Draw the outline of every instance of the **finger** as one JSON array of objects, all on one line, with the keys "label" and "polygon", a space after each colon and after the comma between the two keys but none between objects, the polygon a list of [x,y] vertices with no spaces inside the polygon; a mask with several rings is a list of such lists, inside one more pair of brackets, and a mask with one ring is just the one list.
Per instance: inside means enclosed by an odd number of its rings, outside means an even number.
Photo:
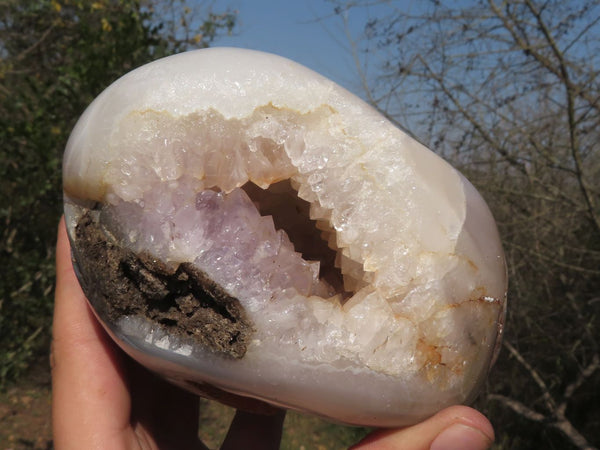
[{"label": "finger", "polygon": [[53,399],[53,428],[55,444],[57,449],[106,448],[122,448],[125,440],[134,438],[133,433],[127,434],[130,414],[130,401],[124,376],[121,367],[120,355],[91,312],[73,269],[68,239],[63,218],[59,226],[57,243],[56,268],[57,273],[53,330],[52,359]]},{"label": "finger", "polygon": [[159,449],[207,449],[198,438],[198,429],[200,412],[199,397],[169,383],[130,359],[127,364],[127,371],[131,378],[132,414],[134,428],[144,430],[145,434],[152,436]]},{"label": "finger", "polygon": [[224,442],[221,448],[223,450],[234,450],[243,448],[249,450],[260,450],[279,449],[281,439],[283,423],[285,416],[285,411],[283,410],[271,415],[262,415],[238,410],[233,420]]},{"label": "finger", "polygon": [[455,406],[446,409],[423,422],[416,425],[399,430],[381,430],[371,434],[358,444],[351,448],[355,450],[380,450],[395,449],[418,450],[443,450],[447,449],[478,450],[488,449],[494,440],[494,433],[492,425],[487,418],[477,411],[471,408],[463,406]]}]

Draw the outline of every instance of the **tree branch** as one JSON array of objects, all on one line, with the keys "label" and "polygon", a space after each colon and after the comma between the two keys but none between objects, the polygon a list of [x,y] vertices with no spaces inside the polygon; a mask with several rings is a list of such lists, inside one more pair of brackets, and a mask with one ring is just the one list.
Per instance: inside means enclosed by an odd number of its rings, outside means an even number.
[{"label": "tree branch", "polygon": [[21,52],[16,58],[17,61],[22,61],[27,55],[33,51],[43,43],[47,38],[56,25],[55,21],[50,27],[48,27],[37,41],[29,47]]},{"label": "tree branch", "polygon": [[536,383],[540,389],[547,408],[550,413],[554,414],[556,411],[556,403],[552,397],[549,390],[547,386],[541,377],[535,369],[529,364],[515,347],[506,340],[505,339],[504,345],[509,351],[514,358],[524,367]]},{"label": "tree branch", "polygon": [[522,403],[509,397],[497,394],[490,394],[486,397],[490,400],[498,401],[502,403],[511,409],[518,414],[532,421],[542,423],[548,419],[544,415],[537,412],[529,408]]},{"label": "tree branch", "polygon": [[564,391],[563,400],[558,407],[558,411],[559,415],[564,416],[565,414],[568,402],[579,387],[590,377],[591,377],[596,370],[600,369],[600,359],[598,355],[599,354],[595,354],[592,359],[591,363],[585,368],[580,372],[576,380],[569,384]]},{"label": "tree branch", "polygon": [[547,25],[542,18],[540,12],[536,10],[531,0],[526,0],[526,4],[536,19],[539,28],[544,36],[557,60],[559,65],[560,79],[564,83],[567,108],[570,145],[571,152],[577,173],[576,177],[589,211],[590,216],[598,232],[600,232],[600,214],[596,210],[595,200],[593,195],[590,191],[584,171],[579,142],[578,129],[576,123],[577,121],[575,111],[575,98],[578,90],[571,80],[564,55],[560,50],[556,42],[548,29]]},{"label": "tree branch", "polygon": [[506,149],[499,143],[492,136],[478,120],[465,108],[451,91],[445,83],[442,76],[434,72],[430,65],[426,62],[422,56],[417,56],[429,74],[432,80],[436,81],[444,94],[452,103],[457,109],[459,113],[469,121],[478,132],[482,138],[505,158],[515,167],[519,169],[522,173],[527,174],[527,172],[522,163],[517,160],[514,156],[510,155]]}]

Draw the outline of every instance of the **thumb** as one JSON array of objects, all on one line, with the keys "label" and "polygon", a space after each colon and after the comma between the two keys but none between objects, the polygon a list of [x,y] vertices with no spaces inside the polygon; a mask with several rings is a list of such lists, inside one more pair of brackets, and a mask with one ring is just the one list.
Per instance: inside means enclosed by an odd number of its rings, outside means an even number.
[{"label": "thumb", "polygon": [[454,449],[467,450],[484,450],[489,448],[494,439],[494,432],[491,424],[487,418],[474,409],[464,406],[453,406],[442,411],[421,423],[398,430],[380,430],[372,433],[352,448],[354,450],[387,450],[395,449],[418,450],[450,450]]}]

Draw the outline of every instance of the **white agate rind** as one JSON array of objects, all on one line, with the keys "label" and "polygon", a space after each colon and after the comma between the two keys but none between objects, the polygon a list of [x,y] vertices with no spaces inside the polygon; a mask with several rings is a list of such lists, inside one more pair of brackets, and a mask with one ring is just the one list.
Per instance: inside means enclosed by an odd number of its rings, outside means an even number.
[{"label": "white agate rind", "polygon": [[[446,162],[394,126],[371,107],[336,84],[302,66],[278,56],[248,50],[215,48],[179,54],[144,66],[117,80],[90,105],[74,128],[64,156],[64,185],[68,228],[78,257],[74,228],[88,205],[106,204],[127,246],[165,261],[196,262],[242,304],[257,330],[243,358],[226,358],[189,341],[167,337],[159,327],[140,317],[129,316],[105,325],[125,350],[149,367],[184,385],[186,379],[211,384],[225,391],[316,414],[344,423],[374,426],[398,426],[416,422],[449,405],[472,401],[497,352],[506,306],[506,268],[497,229],[488,207],[472,185]],[[195,225],[168,225],[190,212],[184,201],[197,202],[201,191],[217,188],[229,197],[218,205],[233,204],[238,188],[250,181],[263,188],[283,179],[291,179],[300,197],[311,203],[311,218],[320,222],[338,255],[342,273],[352,295],[343,302],[337,297],[330,298],[317,278],[310,287],[258,292],[244,281],[243,267],[228,275],[198,256],[210,251],[210,238],[234,249],[225,258],[239,256],[230,236],[198,230],[199,236],[192,236]],[[314,271],[314,267],[301,262],[292,272]],[[191,211],[192,221],[211,220]],[[244,250],[257,259],[258,249]],[[152,245],[142,234],[152,234]],[[245,223],[254,223],[250,211]],[[246,203],[240,196],[236,208]]]}]

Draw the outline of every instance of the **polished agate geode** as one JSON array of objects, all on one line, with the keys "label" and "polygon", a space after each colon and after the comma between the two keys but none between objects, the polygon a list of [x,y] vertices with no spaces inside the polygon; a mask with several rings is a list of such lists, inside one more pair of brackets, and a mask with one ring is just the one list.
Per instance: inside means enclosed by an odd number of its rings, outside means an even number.
[{"label": "polished agate geode", "polygon": [[64,158],[65,211],[77,274],[96,315],[117,343],[138,361],[177,384],[234,405],[257,410],[266,403],[316,414],[339,422],[375,426],[396,426],[414,423],[451,404],[471,402],[497,354],[505,312],[506,280],[505,262],[495,223],[483,199],[463,176],[435,154],[397,128],[361,100],[316,73],[281,57],[248,50],[218,48],[189,52],[156,61],[127,74],[104,91],[83,114],[70,137]]}]

